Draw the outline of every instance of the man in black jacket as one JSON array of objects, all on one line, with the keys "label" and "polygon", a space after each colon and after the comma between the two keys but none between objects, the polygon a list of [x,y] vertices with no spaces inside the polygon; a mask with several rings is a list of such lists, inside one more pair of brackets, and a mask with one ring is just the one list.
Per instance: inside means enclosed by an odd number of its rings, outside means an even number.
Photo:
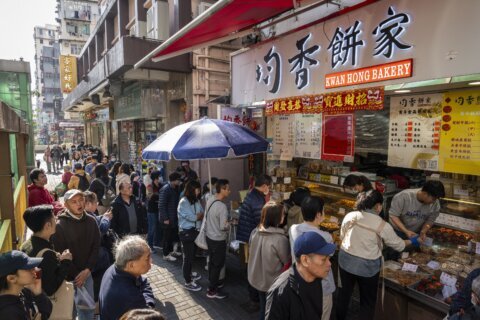
[{"label": "man in black jacket", "polygon": [[72,259],[72,255],[67,248],[61,255],[54,251],[52,243],[50,241],[51,236],[56,232],[56,220],[53,211],[52,205],[41,205],[27,208],[23,215],[23,218],[28,228],[34,232],[30,239],[29,239],[22,244],[21,250],[31,257],[43,256],[43,260],[39,266],[42,271],[42,288],[48,296],[52,295],[58,290],[62,283],[66,278]]},{"label": "man in black jacket", "polygon": [[52,304],[46,295],[42,292],[41,279],[36,279],[35,268],[42,262],[42,258],[30,258],[24,252],[14,250],[0,255],[0,319],[19,320],[23,320],[38,319],[47,320],[51,314],[52,308]]},{"label": "man in black jacket", "polygon": [[331,267],[330,257],[335,251],[335,245],[327,243],[323,237],[315,232],[306,232],[297,238],[294,244],[294,251],[296,259],[295,263],[291,268],[280,275],[267,293],[267,297],[265,317],[266,320],[276,320],[321,319],[323,311],[322,301],[321,297],[323,296],[321,279],[326,278]]},{"label": "man in black jacket", "polygon": [[165,184],[160,190],[159,195],[159,219],[163,232],[163,259],[169,261],[176,261],[173,250],[173,243],[178,237],[177,232],[178,234],[178,216],[177,211],[179,200],[179,187],[182,182],[180,174],[178,172],[174,172],[169,175],[169,183]]},{"label": "man in black jacket", "polygon": [[[239,209],[240,216],[237,231],[237,240],[241,242],[240,251],[241,259],[245,259],[246,264],[248,260],[248,244],[251,232],[259,225],[261,216],[262,209],[266,202],[265,196],[269,194],[272,181],[270,176],[263,174],[255,177],[255,186],[247,195]],[[254,312],[260,309],[259,304],[259,292],[248,283],[249,301],[244,305],[248,312]]]},{"label": "man in black jacket", "polygon": [[146,224],[145,222],[146,218],[142,214],[143,211],[139,202],[135,200],[130,182],[122,182],[119,186],[120,194],[115,199],[112,206],[112,213],[111,228],[121,237],[128,234],[140,234],[144,233]]}]

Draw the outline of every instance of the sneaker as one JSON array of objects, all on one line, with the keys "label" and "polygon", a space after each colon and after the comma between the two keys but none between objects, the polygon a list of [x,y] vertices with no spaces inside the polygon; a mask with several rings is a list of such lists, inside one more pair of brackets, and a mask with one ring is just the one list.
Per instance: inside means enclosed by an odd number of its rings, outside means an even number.
[{"label": "sneaker", "polygon": [[208,290],[206,295],[208,298],[215,299],[224,299],[228,297],[228,294],[224,293],[220,293],[219,291]]},{"label": "sneaker", "polygon": [[167,261],[173,262],[177,260],[173,255],[170,254],[166,256],[163,256],[163,258],[166,262]]},{"label": "sneaker", "polygon": [[217,288],[223,288],[225,284],[224,285],[224,281],[219,281],[217,285]]},{"label": "sneaker", "polygon": [[192,272],[191,275],[192,281],[197,281],[201,279],[202,278],[201,275],[196,272]]},{"label": "sneaker", "polygon": [[193,281],[189,282],[191,283],[185,283],[184,285],[185,289],[192,291],[199,291],[203,288],[201,286],[197,284]]},{"label": "sneaker", "polygon": [[182,252],[174,251],[170,254],[176,257],[182,257]]}]

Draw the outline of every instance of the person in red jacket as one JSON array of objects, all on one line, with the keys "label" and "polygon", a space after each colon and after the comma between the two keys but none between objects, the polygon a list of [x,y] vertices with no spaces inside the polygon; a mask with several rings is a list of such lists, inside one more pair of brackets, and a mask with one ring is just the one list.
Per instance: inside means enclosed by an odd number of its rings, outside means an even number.
[{"label": "person in red jacket", "polygon": [[31,207],[39,205],[53,205],[55,214],[56,214],[64,208],[60,203],[54,201],[53,197],[45,187],[48,182],[47,177],[43,169],[36,168],[31,171],[29,176],[32,183],[28,185],[27,189],[28,191],[28,207]]}]

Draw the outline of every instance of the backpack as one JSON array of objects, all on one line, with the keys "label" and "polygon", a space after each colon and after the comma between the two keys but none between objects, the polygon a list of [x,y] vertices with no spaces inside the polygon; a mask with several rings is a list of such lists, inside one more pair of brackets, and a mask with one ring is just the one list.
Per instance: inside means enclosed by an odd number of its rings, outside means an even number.
[{"label": "backpack", "polygon": [[115,193],[113,191],[110,187],[111,183],[111,179],[109,179],[109,186],[106,185],[101,179],[97,178],[94,180],[97,180],[103,185],[104,189],[104,194],[102,199],[99,199],[103,207],[110,207],[116,197]]},{"label": "backpack", "polygon": [[88,190],[90,184],[88,180],[85,175],[74,174],[79,178],[78,188],[79,190],[84,191]]}]

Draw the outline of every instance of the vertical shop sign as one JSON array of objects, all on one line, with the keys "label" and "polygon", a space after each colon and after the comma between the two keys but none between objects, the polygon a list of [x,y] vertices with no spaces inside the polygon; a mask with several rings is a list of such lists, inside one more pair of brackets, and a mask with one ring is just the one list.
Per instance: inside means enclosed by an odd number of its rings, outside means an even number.
[{"label": "vertical shop sign", "polygon": [[60,55],[60,68],[61,88],[63,93],[70,93],[77,85],[77,72],[76,57],[67,55]]},{"label": "vertical shop sign", "polygon": [[354,156],[354,137],[355,127],[353,114],[347,114],[333,115],[323,114],[322,137],[322,143],[321,147],[322,153],[321,158],[326,160],[350,162],[353,162]]},{"label": "vertical shop sign", "polygon": [[480,170],[480,91],[471,90],[445,93],[443,97],[441,125],[442,129],[440,145],[440,171],[477,175]]},{"label": "vertical shop sign", "polygon": [[320,159],[320,154],[322,138],[322,114],[296,114],[295,117],[296,134],[295,137],[295,150],[294,157]]},{"label": "vertical shop sign", "polygon": [[435,171],[439,170],[438,163],[438,159],[440,139],[440,123],[442,94],[426,94],[422,95],[415,95],[395,97],[391,98],[390,107],[389,139],[388,156],[388,165],[391,166]]},{"label": "vertical shop sign", "polygon": [[275,156],[279,157],[279,160],[284,160],[288,161],[292,160],[294,154],[295,144],[295,119],[294,115],[284,115],[280,116],[274,116],[273,133],[273,142],[272,151]]}]

